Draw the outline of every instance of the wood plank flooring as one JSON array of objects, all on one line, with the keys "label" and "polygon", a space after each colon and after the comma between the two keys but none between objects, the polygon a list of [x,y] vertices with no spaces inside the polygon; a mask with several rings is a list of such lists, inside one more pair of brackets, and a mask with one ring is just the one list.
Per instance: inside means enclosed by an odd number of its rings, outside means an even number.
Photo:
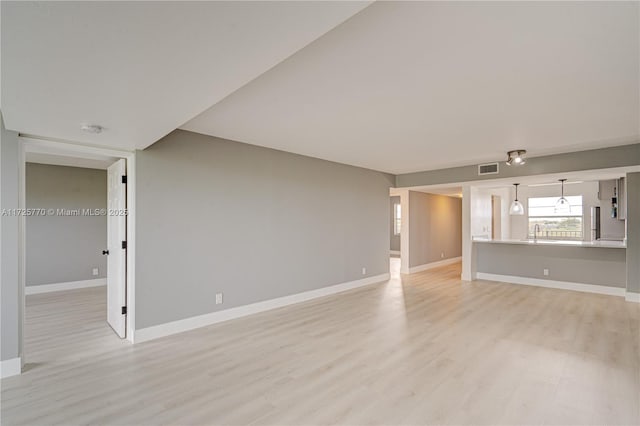
[{"label": "wood plank flooring", "polygon": [[23,375],[2,380],[1,419],[3,425],[33,424],[196,425],[304,425],[337,424],[353,425],[440,424],[640,424],[640,306],[616,297],[481,281],[460,282],[460,265],[453,265],[400,278],[398,260],[393,258],[391,281],[132,346],[116,338],[106,324],[105,289],[97,288],[28,296],[25,351],[28,370]]}]

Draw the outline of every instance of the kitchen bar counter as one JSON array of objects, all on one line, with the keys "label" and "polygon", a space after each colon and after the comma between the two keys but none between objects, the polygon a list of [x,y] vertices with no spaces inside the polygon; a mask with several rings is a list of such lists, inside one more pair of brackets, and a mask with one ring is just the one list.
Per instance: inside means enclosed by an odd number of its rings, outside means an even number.
[{"label": "kitchen bar counter", "polygon": [[534,285],[553,286],[558,285],[562,288],[574,289],[574,284],[579,284],[579,288],[588,288],[592,291],[621,295],[626,287],[626,250],[623,242],[607,241],[584,242],[578,241],[561,241],[553,242],[546,240],[531,241],[507,240],[498,241],[476,239],[472,256],[476,257],[477,277],[481,279],[522,283]]},{"label": "kitchen bar counter", "polygon": [[612,248],[623,249],[627,247],[624,241],[605,241],[601,240],[595,241],[582,241],[560,240],[549,240],[539,239],[535,242],[533,239],[519,240],[515,239],[495,240],[483,238],[474,238],[473,241],[477,243],[506,244],[510,244],[534,246],[574,247],[597,248]]}]

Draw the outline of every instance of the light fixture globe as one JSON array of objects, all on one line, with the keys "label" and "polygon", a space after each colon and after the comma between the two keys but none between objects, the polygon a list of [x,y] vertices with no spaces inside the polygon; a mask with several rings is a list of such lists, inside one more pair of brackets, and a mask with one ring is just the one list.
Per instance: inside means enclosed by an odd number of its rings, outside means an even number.
[{"label": "light fixture globe", "polygon": [[555,213],[570,213],[571,206],[567,199],[563,197],[556,202],[554,209]]},{"label": "light fixture globe", "polygon": [[561,183],[561,197],[557,201],[554,208],[554,212],[557,214],[569,214],[571,210],[571,206],[568,200],[564,196],[564,182],[568,179],[558,179]]},{"label": "light fixture globe", "polygon": [[510,215],[524,215],[525,211],[523,204],[518,200],[518,189],[519,183],[514,183],[515,189],[515,200],[511,203],[510,210],[509,208]]},{"label": "light fixture globe", "polygon": [[510,208],[510,214],[513,215],[524,215],[524,208],[523,204],[519,201],[513,201]]},{"label": "light fixture globe", "polygon": [[513,165],[523,165],[527,162],[525,160],[526,150],[512,150],[507,153],[508,155],[508,159],[505,163],[510,166]]}]

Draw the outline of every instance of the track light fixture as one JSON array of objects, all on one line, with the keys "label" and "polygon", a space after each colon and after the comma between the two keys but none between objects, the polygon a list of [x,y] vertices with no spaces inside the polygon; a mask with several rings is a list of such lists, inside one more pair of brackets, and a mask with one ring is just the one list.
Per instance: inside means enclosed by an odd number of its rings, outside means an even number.
[{"label": "track light fixture", "polygon": [[507,153],[508,155],[508,159],[506,162],[507,165],[523,165],[525,164],[525,160],[526,150],[512,150]]}]

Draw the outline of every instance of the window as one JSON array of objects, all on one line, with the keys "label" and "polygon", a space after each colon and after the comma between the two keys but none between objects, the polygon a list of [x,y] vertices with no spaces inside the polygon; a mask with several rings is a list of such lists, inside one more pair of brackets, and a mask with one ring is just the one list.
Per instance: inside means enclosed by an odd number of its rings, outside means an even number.
[{"label": "window", "polygon": [[555,210],[555,205],[560,197],[550,197],[528,198],[528,235],[530,238],[534,236],[535,225],[540,225],[537,234],[537,238],[546,239],[577,240],[583,239],[583,215],[582,196],[565,196],[571,205],[570,212],[558,214]]},{"label": "window", "polygon": [[401,204],[399,203],[395,203],[394,206],[394,235],[400,235],[401,231]]}]

